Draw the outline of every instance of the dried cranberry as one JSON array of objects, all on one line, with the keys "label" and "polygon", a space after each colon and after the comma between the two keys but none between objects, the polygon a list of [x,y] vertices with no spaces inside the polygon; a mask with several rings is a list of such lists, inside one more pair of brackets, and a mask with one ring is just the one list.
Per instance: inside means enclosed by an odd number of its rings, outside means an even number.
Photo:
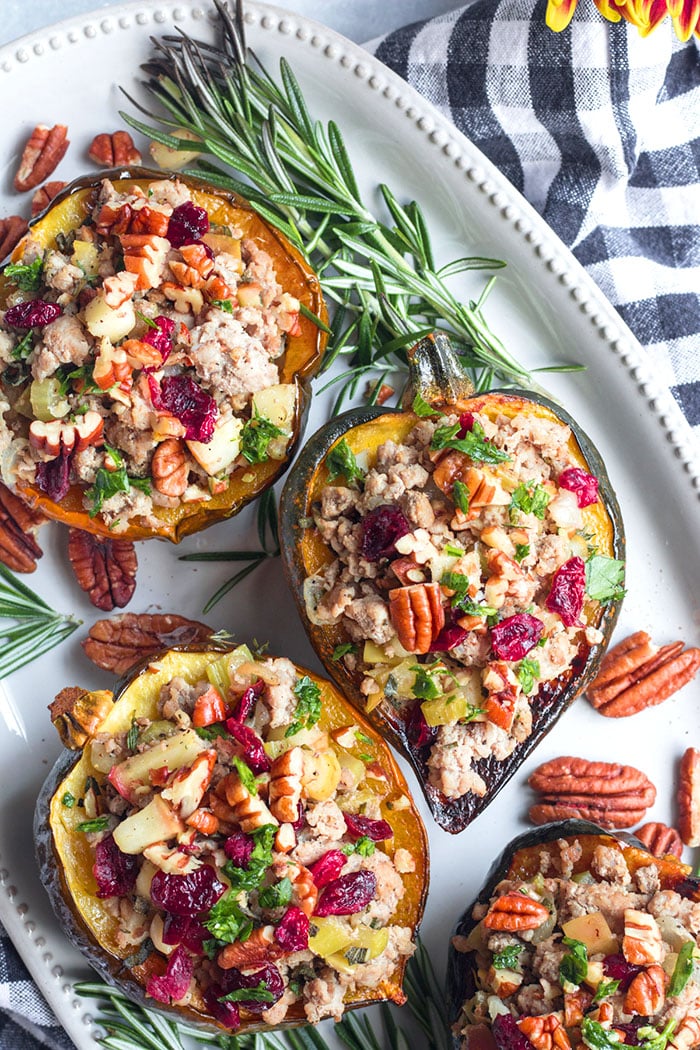
[{"label": "dried cranberry", "polygon": [[492,1034],[499,1050],[533,1050],[533,1045],[519,1028],[516,1019],[510,1014],[499,1014],[494,1019],[492,1026]]},{"label": "dried cranberry", "polygon": [[550,592],[545,601],[546,608],[550,611],[558,614],[566,627],[576,624],[579,619],[583,607],[585,588],[585,563],[580,557],[575,556],[563,564],[555,573],[553,577]]},{"label": "dried cranberry", "polygon": [[235,832],[227,838],[224,844],[224,850],[227,856],[237,868],[247,869],[254,846],[254,842],[251,837],[242,832]]},{"label": "dried cranberry", "polygon": [[428,652],[446,652],[461,644],[467,636],[468,632],[456,624],[449,624],[442,629],[429,648]]},{"label": "dried cranberry", "polygon": [[72,452],[62,446],[57,458],[36,464],[35,480],[38,488],[47,495],[54,502],[60,502],[66,495],[70,487],[70,478],[72,458]]},{"label": "dried cranberry", "polygon": [[632,1019],[632,1021],[621,1023],[615,1022],[615,1030],[623,1032],[625,1036],[624,1043],[625,1046],[639,1046],[639,1028],[647,1026],[650,1022],[650,1018],[639,1016]]},{"label": "dried cranberry", "polygon": [[373,872],[362,869],[337,878],[326,886],[314,912],[318,917],[325,917],[331,915],[349,915],[362,911],[375,898],[377,886],[376,878]]},{"label": "dried cranberry", "polygon": [[293,906],[288,908],[275,930],[275,939],[284,950],[291,953],[308,949],[308,943],[310,924],[307,916],[299,907]]},{"label": "dried cranberry", "polygon": [[227,1029],[234,1030],[240,1027],[240,1013],[238,1005],[233,1002],[220,1001],[221,997],[225,995],[224,989],[218,984],[212,984],[203,993],[204,1002],[211,1016]]},{"label": "dried cranberry", "polygon": [[315,862],[309,866],[314,883],[319,889],[336,880],[340,874],[347,861],[346,855],[340,850],[333,849],[328,851],[324,854]]},{"label": "dried cranberry", "polygon": [[433,742],[436,736],[437,732],[436,728],[429,726],[422,711],[420,704],[417,703],[412,706],[406,719],[406,735],[407,741],[413,748],[421,748]]},{"label": "dried cranberry", "polygon": [[305,812],[303,803],[299,800],[297,811],[298,815],[296,820],[291,825],[295,832],[299,832],[305,824]]},{"label": "dried cranberry", "polygon": [[256,775],[270,771],[271,765],[270,761],[264,750],[263,742],[254,730],[244,725],[233,718],[227,718],[226,723],[226,729],[234,738],[243,749],[243,758],[252,771]]},{"label": "dried cranberry", "polygon": [[683,898],[700,901],[700,877],[694,876],[690,876],[678,882],[673,888]]},{"label": "dried cranberry", "polygon": [[165,973],[161,976],[155,975],[149,978],[146,987],[146,993],[159,1002],[164,1003],[176,1002],[183,998],[189,989],[195,963],[184,947],[180,944],[169,957]]},{"label": "dried cranberry", "polygon": [[383,841],[393,837],[393,830],[386,820],[375,820],[364,816],[345,813],[344,818],[349,836],[354,840],[365,836],[373,841]]},{"label": "dried cranberry", "polygon": [[507,661],[519,661],[536,646],[544,631],[544,624],[537,618],[527,613],[513,615],[503,620],[491,628],[491,643],[492,649],[497,658]]},{"label": "dried cranberry", "polygon": [[[158,327],[154,329],[149,327],[148,332],[144,335],[142,341],[153,347],[160,353],[163,365],[172,351],[173,335],[175,328],[175,322],[169,318],[162,316],[157,316],[154,322]],[[149,372],[155,369],[146,367],[144,371]]]},{"label": "dried cranberry", "polygon": [[62,313],[62,308],[58,304],[38,299],[19,303],[9,308],[5,314],[5,322],[13,327],[23,329],[29,329],[48,325],[55,321]]},{"label": "dried cranberry", "polygon": [[160,870],[156,872],[151,883],[150,893],[152,902],[156,907],[180,916],[195,916],[210,910],[226,890],[226,886],[219,881],[213,868],[207,864],[187,874],[169,874]]},{"label": "dried cranberry", "polygon": [[208,443],[212,438],[218,413],[218,408],[214,399],[199,387],[192,378],[186,375],[179,374],[165,377],[159,385],[152,375],[148,376],[149,391],[152,403],[157,410],[167,412],[177,418],[186,428],[185,439]]},{"label": "dried cranberry", "polygon": [[198,241],[209,229],[209,218],[206,210],[196,205],[191,201],[186,201],[175,208],[171,214],[166,235],[172,246],[176,248]]},{"label": "dried cranberry", "polygon": [[598,478],[582,469],[573,467],[566,470],[559,476],[558,481],[559,486],[576,494],[578,506],[583,508],[598,501]]},{"label": "dried cranberry", "polygon": [[102,898],[128,895],[133,888],[138,874],[139,866],[137,857],[123,853],[119,848],[110,833],[97,844],[95,852],[95,862],[92,870],[98,886],[97,897]]},{"label": "dried cranberry", "polygon": [[274,965],[267,963],[259,970],[251,974],[244,974],[234,968],[226,970],[222,978],[222,985],[225,990],[223,994],[228,994],[234,990],[250,988],[256,988],[262,983],[266,991],[270,994],[271,998],[265,1001],[255,1000],[240,1000],[240,1006],[254,1014],[260,1014],[269,1009],[280,999],[284,991],[284,983],[278,969]]},{"label": "dried cranberry", "polygon": [[232,717],[237,722],[244,722],[249,716],[253,708],[256,701],[261,695],[264,690],[265,684],[262,679],[258,679],[255,683],[244,691],[239,700]]},{"label": "dried cranberry", "polygon": [[467,433],[472,431],[475,420],[473,413],[469,412],[460,414],[459,419],[460,428],[456,436],[459,439],[463,439]]},{"label": "dried cranberry", "polygon": [[205,940],[209,939],[211,935],[203,925],[196,920],[189,917],[178,916],[168,913],[165,917],[162,935],[163,942],[168,945],[176,945],[181,944],[190,951],[201,956],[204,952],[203,944]]},{"label": "dried cranberry", "polygon": [[410,524],[400,509],[394,505],[384,504],[371,510],[366,514],[361,523],[362,533],[360,551],[362,557],[371,562],[375,562],[383,558],[388,558],[397,553],[395,546],[396,541],[411,531]]},{"label": "dried cranberry", "polygon": [[629,963],[622,954],[607,955],[603,961],[603,967],[606,976],[611,979],[620,981],[620,991],[626,991],[634,978],[644,967]]}]

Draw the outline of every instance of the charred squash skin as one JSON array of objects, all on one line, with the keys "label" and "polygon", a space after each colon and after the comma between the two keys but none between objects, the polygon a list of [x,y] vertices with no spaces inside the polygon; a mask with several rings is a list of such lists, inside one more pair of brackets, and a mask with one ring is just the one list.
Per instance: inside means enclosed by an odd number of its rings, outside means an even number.
[{"label": "charred squash skin", "polygon": [[[311,397],[310,381],[320,366],[327,338],[320,327],[300,313],[300,334],[288,336],[285,352],[279,360],[280,383],[297,385],[296,409],[292,435],[285,459],[267,461],[238,468],[231,476],[227,488],[204,503],[183,503],[174,508],[154,507],[159,524],[154,528],[136,518],[120,536],[131,541],[158,537],[178,542],[186,536],[234,515],[273,484],[287,468],[303,435]],[[278,231],[266,223],[244,199],[210,185],[203,180],[178,175],[172,177],[188,186],[197,205],[206,209],[212,224],[240,228],[244,236],[252,239],[271,256],[280,284],[326,325],[327,315],[318,280],[299,251]],[[103,178],[111,179],[120,191],[169,178],[167,173],[141,168],[125,169],[119,168],[76,179],[53,199],[48,209],[31,224],[28,236],[45,250],[56,247],[56,235],[76,229],[82,224],[93,206]],[[17,490],[27,502],[50,518],[97,535],[111,536],[110,528],[97,517],[91,518],[82,503],[83,489],[73,485],[61,503],[54,502],[35,485],[23,484]],[[8,295],[14,288],[0,271],[0,309],[5,309]],[[13,251],[10,262],[21,263],[27,238],[23,238]]]},{"label": "charred squash skin", "polygon": [[[145,660],[121,679],[114,689],[114,702],[110,709],[105,691],[96,694],[92,710],[86,696],[81,698],[83,713],[101,711],[104,719],[96,726],[92,717],[81,718],[81,729],[90,733],[80,749],[63,751],[43,786],[35,808],[34,833],[40,875],[58,919],[70,940],[105,980],[118,987],[132,1000],[166,1011],[173,1019],[190,1022],[207,1031],[221,1032],[222,1026],[211,1016],[198,993],[187,1006],[157,1004],[144,993],[150,976],[165,971],[165,959],[153,949],[141,963],[128,965],[130,949],[117,944],[118,923],[99,897],[92,870],[94,856],[84,834],[74,830],[85,816],[79,807],[68,808],[61,802],[67,790],[77,799],[83,794],[87,775],[103,782],[105,774],[97,771],[90,760],[90,744],[95,733],[127,731],[135,716],[157,717],[157,699],[162,685],[179,674],[191,684],[204,677],[206,666],[231,648],[212,644],[171,649]],[[393,827],[392,848],[409,849],[416,862],[416,871],[402,876],[407,890],[391,921],[417,931],[423,914],[429,879],[429,858],[426,832],[403,776],[381,736],[361,718],[331,683],[298,666],[299,675],[307,675],[321,688],[323,707],[319,727],[327,732],[354,724],[365,736],[350,752],[380,764],[386,778],[387,801],[406,798],[409,804],[382,813]],[[346,1009],[355,1009],[386,1000],[403,1002],[402,982],[406,959],[401,960],[391,978],[371,990],[364,989],[346,996]],[[293,1027],[307,1023],[301,1003],[293,1005],[281,1027]],[[249,1016],[236,1031],[236,1035],[268,1028],[258,1017]],[[60,735],[66,740],[63,721],[54,720]]]},{"label": "charred squash skin", "polygon": [[[573,876],[589,870],[594,850],[600,845],[620,849],[631,875],[640,868],[650,865],[657,867],[662,891],[674,889],[681,883],[686,883],[684,893],[696,900],[700,900],[700,879],[692,876],[692,869],[675,856],[653,857],[632,834],[621,832],[611,833],[588,821],[570,820],[544,825],[521,834],[511,841],[495,861],[477,898],[462,915],[453,932],[453,936],[468,937],[477,924],[471,915],[476,903],[489,903],[498,883],[506,879],[531,878],[540,870],[542,853],[557,859],[559,855],[558,841],[564,839],[570,842],[577,838],[582,847],[582,856],[574,865]],[[449,950],[446,984],[446,998],[450,1023],[454,1025],[458,1023],[464,1002],[473,996],[477,989],[477,977],[473,963],[475,954],[458,952],[451,943]],[[454,1050],[460,1050],[463,1040],[454,1032]],[[482,1045],[489,1045],[493,1040],[488,1040]],[[483,1044],[477,1039],[476,1046]]]},{"label": "charred squash skin", "polygon": [[[310,641],[330,676],[361,713],[366,711],[366,696],[359,690],[364,674],[362,661],[353,673],[332,656],[336,646],[351,641],[341,626],[318,626],[309,622],[303,595],[304,581],[336,557],[308,525],[313,507],[329,478],[326,462],[328,453],[344,438],[354,453],[367,452],[371,461],[378,446],[389,439],[401,443],[420,419],[410,408],[402,411],[364,406],[342,414],[320,429],[307,443],[287,479],[280,504],[280,535],[284,570]],[[406,402],[409,406],[418,392],[431,406],[454,412],[481,411],[493,417],[530,411],[539,417],[567,424],[571,429],[570,448],[577,464],[599,478],[599,502],[582,510],[586,529],[594,535],[599,553],[623,560],[626,546],[620,509],[602,458],[589,437],[564,409],[542,396],[515,390],[472,396],[471,389],[447,340],[439,336],[420,341],[411,353],[411,377]],[[619,614],[620,602],[598,608],[595,624],[603,634],[602,643],[591,646],[582,643],[572,668],[557,679],[543,684],[531,700],[533,723],[531,735],[502,762],[492,757],[474,762],[474,767],[488,787],[484,797],[468,794],[452,801],[428,783],[429,745],[417,749],[407,737],[406,724],[388,704],[380,704],[366,716],[412,764],[436,822],[448,832],[459,833],[482,812],[595,675]]]}]

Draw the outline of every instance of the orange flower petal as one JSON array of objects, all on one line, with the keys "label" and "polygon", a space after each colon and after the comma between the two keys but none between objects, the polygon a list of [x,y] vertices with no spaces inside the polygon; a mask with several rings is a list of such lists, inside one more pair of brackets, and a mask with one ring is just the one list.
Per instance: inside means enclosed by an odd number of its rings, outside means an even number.
[{"label": "orange flower petal", "polygon": [[577,0],[548,0],[546,15],[546,23],[549,28],[555,32],[560,32],[568,26],[573,16],[576,6]]}]

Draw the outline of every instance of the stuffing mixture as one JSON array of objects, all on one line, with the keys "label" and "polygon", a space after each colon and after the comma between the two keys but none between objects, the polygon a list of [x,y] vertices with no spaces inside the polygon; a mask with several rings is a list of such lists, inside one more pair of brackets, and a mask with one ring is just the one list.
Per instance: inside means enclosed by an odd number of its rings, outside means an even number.
[{"label": "stuffing mixture", "polygon": [[[177,676],[161,689],[157,721],[136,718],[127,734],[97,736],[90,744],[92,765],[106,776],[100,784],[88,783],[82,804],[87,818],[76,827],[92,844],[97,893],[119,922],[118,941],[131,966],[157,951],[163,963],[148,980],[146,994],[161,1002],[185,1005],[202,998],[209,1014],[231,1030],[254,1017],[273,1026],[297,1003],[296,1015],[315,1023],[325,1017],[341,1018],[345,996],[390,981],[400,959],[414,953],[412,929],[391,922],[405,893],[404,875],[416,869],[409,850],[392,847],[393,830],[383,815],[381,783],[372,787],[363,761],[352,755],[357,727],[347,727],[343,747],[318,727],[322,704],[319,687],[285,658],[255,660],[244,645],[207,665],[207,678],[193,685]],[[77,800],[63,796],[63,805],[75,806]]]},{"label": "stuffing mixture", "polygon": [[409,743],[425,748],[430,784],[449,799],[486,793],[486,785],[474,763],[482,759],[504,760],[532,731],[531,700],[548,684],[569,673],[578,656],[603,639],[597,624],[602,603],[621,596],[622,563],[596,552],[582,509],[598,503],[598,482],[571,453],[569,426],[530,410],[491,419],[483,412],[420,419],[400,445],[390,440],[379,446],[367,470],[344,439],[333,447],[325,460],[330,479],[313,508],[313,527],[336,558],[304,584],[307,615],[315,626],[339,625],[348,641],[334,653],[354,675],[362,671],[368,711],[379,704],[391,705],[406,724]]},{"label": "stuffing mixture", "polygon": [[75,233],[58,234],[56,248],[44,250],[29,238],[20,263],[8,266],[3,273],[11,291],[0,324],[1,415],[0,432],[0,472],[6,485],[31,484],[59,503],[73,484],[83,488],[83,507],[119,533],[136,517],[146,525],[158,524],[153,512],[188,502],[205,502],[226,489],[231,473],[270,458],[284,459],[296,410],[295,386],[281,383],[278,366],[287,335],[299,332],[299,302],[279,285],[270,256],[253,240],[228,227],[211,227],[206,210],[194,203],[187,186],[167,179],[120,192],[105,179],[89,216]]},{"label": "stuffing mixture", "polygon": [[472,917],[478,923],[469,936],[454,938],[457,951],[474,953],[477,992],[465,1004],[457,1028],[466,1049],[472,1042],[482,1050],[567,1050],[571,1047],[612,1050],[627,1044],[651,1050],[690,1050],[700,1044],[700,885],[696,878],[678,882],[676,889],[662,889],[659,868],[653,861],[631,872],[622,849],[602,844],[594,847],[589,870],[580,872],[581,843],[575,840],[559,840],[559,862],[548,852],[541,854],[541,871],[527,881],[512,879],[499,883],[489,904],[476,904]]}]

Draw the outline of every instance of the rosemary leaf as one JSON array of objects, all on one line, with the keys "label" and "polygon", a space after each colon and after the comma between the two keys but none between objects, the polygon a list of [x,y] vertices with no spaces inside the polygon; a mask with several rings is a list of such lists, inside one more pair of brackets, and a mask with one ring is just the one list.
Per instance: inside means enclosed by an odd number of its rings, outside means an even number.
[{"label": "rosemary leaf", "polygon": [[0,563],[0,678],[6,677],[59,644],[79,627],[82,622],[69,615],[57,613],[37,594]]}]

